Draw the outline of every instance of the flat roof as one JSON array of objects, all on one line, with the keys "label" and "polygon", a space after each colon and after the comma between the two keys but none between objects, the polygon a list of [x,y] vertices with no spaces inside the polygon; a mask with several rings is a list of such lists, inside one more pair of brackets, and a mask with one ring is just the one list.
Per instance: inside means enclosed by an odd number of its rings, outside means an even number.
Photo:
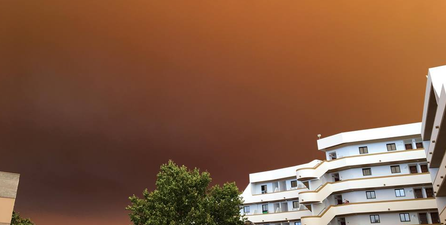
[{"label": "flat roof", "polygon": [[407,136],[421,135],[421,122],[416,122],[418,123],[414,123],[399,125],[368,129],[346,132],[341,133],[337,134],[317,140],[318,150],[324,150],[328,148],[343,144],[358,142],[369,141],[392,138]]},{"label": "flat roof", "polygon": [[254,173],[250,173],[249,176],[250,183],[267,182],[265,181],[277,180],[292,177],[296,177],[296,169],[309,167],[313,167],[318,164],[321,160],[316,159],[308,163],[303,164],[294,166],[277,169],[273,170],[265,171]]}]

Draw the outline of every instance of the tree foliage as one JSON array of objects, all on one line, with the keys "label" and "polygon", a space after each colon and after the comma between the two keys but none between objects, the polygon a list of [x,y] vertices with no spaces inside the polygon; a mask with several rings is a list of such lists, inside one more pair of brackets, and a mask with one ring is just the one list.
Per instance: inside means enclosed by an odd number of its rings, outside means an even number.
[{"label": "tree foliage", "polygon": [[34,223],[29,219],[27,219],[21,218],[19,214],[14,211],[12,216],[11,225],[34,225]]},{"label": "tree foliage", "polygon": [[131,204],[126,209],[130,211],[130,218],[134,225],[189,225],[193,224],[202,225],[243,225],[245,220],[240,214],[240,207],[243,200],[239,197],[240,193],[235,183],[227,183],[222,186],[217,185],[209,188],[211,178],[209,172],[201,172],[196,168],[193,170],[189,170],[184,166],[179,167],[174,162],[170,161],[168,163],[161,166],[160,171],[157,176],[156,186],[156,190],[149,192],[146,188],[143,192],[143,197],[139,198],[134,195],[130,198]]}]

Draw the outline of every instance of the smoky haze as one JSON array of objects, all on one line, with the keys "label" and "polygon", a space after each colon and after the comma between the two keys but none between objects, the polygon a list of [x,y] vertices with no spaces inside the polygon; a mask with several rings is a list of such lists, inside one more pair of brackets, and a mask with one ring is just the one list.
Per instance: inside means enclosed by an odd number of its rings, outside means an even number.
[{"label": "smoky haze", "polygon": [[159,166],[171,159],[190,168],[197,167],[210,172],[214,184],[235,181],[242,191],[247,184],[249,173],[295,165],[325,157],[316,148],[317,133],[324,137],[340,132],[421,121],[427,68],[446,64],[446,1],[331,1],[327,2],[303,1],[195,1],[104,1],[20,1],[5,1],[0,4],[0,170],[20,173],[21,177],[15,209],[40,225],[115,225],[130,224],[125,208],[131,195],[140,195],[144,188],[153,189]]}]

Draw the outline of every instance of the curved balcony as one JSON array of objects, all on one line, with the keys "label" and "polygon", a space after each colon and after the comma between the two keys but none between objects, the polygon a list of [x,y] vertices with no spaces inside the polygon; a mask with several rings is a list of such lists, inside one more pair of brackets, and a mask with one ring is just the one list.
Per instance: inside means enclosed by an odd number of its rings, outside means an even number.
[{"label": "curved balcony", "polygon": [[267,193],[263,194],[258,194],[243,196],[244,204],[249,204],[253,203],[266,202],[281,200],[289,199],[298,198],[300,192],[307,190],[309,190],[306,188],[302,188],[298,189],[295,189],[284,191]]},{"label": "curved balcony", "polygon": [[425,149],[416,149],[414,150],[404,150],[388,152],[369,154],[350,156],[337,159],[329,161],[323,161],[315,166],[311,168],[300,168],[296,170],[297,179],[301,181],[309,180],[313,179],[317,179],[326,173],[332,170],[336,170],[341,169],[347,167],[357,167],[369,165],[374,164],[372,165],[386,164],[398,162],[421,161],[426,161]]},{"label": "curved balcony", "polygon": [[431,184],[431,178],[429,173],[420,173],[418,174],[409,174],[377,177],[365,178],[346,180],[335,182],[330,182],[326,183],[314,191],[303,191],[299,193],[300,201],[301,204],[317,203],[321,202],[333,193],[345,191],[349,190],[353,190],[385,187],[404,186],[408,185]]},{"label": "curved balcony", "polygon": [[303,225],[324,225],[329,223],[334,217],[344,215],[367,213],[392,212],[404,211],[419,210],[423,210],[438,209],[434,198],[426,198],[424,199],[411,199],[388,201],[380,201],[360,203],[352,203],[340,205],[332,206],[328,207],[320,216],[304,216],[300,219]]},{"label": "curved balcony", "polygon": [[276,222],[294,220],[298,220],[302,218],[300,217],[307,216],[311,216],[311,211],[307,210],[299,210],[295,211],[281,212],[276,213],[258,214],[251,215],[247,215],[248,220],[254,223],[272,222]]}]

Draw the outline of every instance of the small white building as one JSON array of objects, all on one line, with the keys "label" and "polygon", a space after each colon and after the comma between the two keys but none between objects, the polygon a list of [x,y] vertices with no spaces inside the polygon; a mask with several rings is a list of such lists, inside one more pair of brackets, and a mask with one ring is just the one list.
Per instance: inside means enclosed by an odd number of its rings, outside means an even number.
[{"label": "small white building", "polygon": [[421,139],[421,123],[400,125],[341,133],[317,140],[318,149],[326,153],[326,160],[315,160],[309,163],[292,167],[250,174],[250,182],[242,194],[244,201],[242,212],[250,221],[256,224],[283,225],[347,225],[380,224],[384,225],[407,224],[440,224],[440,220],[431,179],[428,168],[424,146],[428,146],[428,142]]},{"label": "small white building", "polygon": [[16,198],[20,175],[16,173],[2,172],[0,170],[0,225],[8,225],[11,223],[12,215]]}]

